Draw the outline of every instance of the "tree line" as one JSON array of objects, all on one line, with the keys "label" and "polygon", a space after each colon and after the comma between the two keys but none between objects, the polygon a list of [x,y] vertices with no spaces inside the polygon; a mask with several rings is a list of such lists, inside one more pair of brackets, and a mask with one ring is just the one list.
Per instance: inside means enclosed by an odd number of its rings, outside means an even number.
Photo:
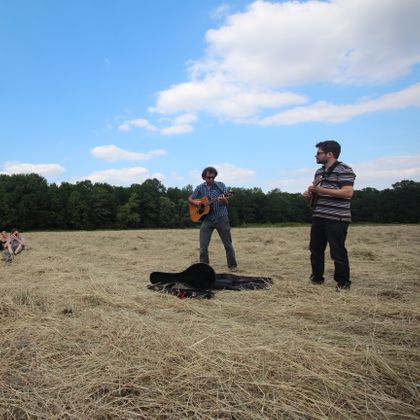
[{"label": "tree line", "polygon": [[[93,183],[88,180],[75,183],[48,184],[45,178],[37,174],[18,174],[16,175],[0,175],[0,229],[9,229],[15,226],[22,230],[82,230],[105,229],[172,228],[187,228],[196,225],[189,218],[187,198],[194,190],[190,184],[182,188],[166,188],[158,179],[149,179],[140,184],[133,184],[129,187],[113,186],[106,183]],[[283,192],[277,189],[265,193],[259,188],[232,188],[233,193],[229,205],[230,218],[232,226],[240,226],[252,224],[307,223],[311,218],[311,211],[306,200],[301,194]],[[375,223],[420,223],[420,183],[408,180],[404,180],[393,185],[390,189],[379,190],[372,188],[356,190],[352,202],[353,221]]]}]

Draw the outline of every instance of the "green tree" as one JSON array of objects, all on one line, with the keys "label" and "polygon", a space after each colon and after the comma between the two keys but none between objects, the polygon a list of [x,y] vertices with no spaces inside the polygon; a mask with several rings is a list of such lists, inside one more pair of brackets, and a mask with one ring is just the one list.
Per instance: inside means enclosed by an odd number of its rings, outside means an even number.
[{"label": "green tree", "polygon": [[392,221],[396,221],[402,223],[416,223],[420,222],[420,182],[415,182],[411,180],[403,180],[392,185],[393,189],[393,195],[394,211],[392,215]]},{"label": "green tree", "polygon": [[[166,188],[158,179],[148,179],[142,184],[134,184],[129,187],[115,187],[105,183],[92,183],[87,180],[73,184],[64,182],[59,185],[53,184],[49,185],[44,178],[36,174],[19,174],[17,175],[0,175],[0,225],[4,230],[15,226],[23,230],[34,229],[83,229],[112,228],[117,226],[121,228],[152,228],[156,227],[177,228],[195,226],[189,216],[187,199],[194,189],[191,185],[181,188]],[[260,188],[235,188],[233,197],[229,201],[229,212],[232,226],[255,223],[304,222],[310,221],[311,215],[307,200],[300,194],[291,194],[275,189],[265,194]],[[403,180],[382,191],[371,188],[355,191],[352,202],[353,220],[361,222],[402,223],[420,223],[420,183],[409,180]]]},{"label": "green tree", "polygon": [[83,198],[80,192],[74,190],[70,195],[67,205],[68,213],[68,220],[67,218],[68,226],[72,229],[91,229],[90,220],[89,207],[85,201],[83,201]]},{"label": "green tree", "polygon": [[178,214],[176,210],[176,205],[168,197],[162,196],[159,199],[159,227],[168,228],[179,227],[181,222]]},{"label": "green tree", "polygon": [[351,203],[352,213],[352,217],[353,221],[358,222],[362,221],[369,222],[383,222],[383,217],[382,210],[380,205],[381,197],[381,192],[373,188],[365,188],[359,191],[355,190]]},{"label": "green tree", "polygon": [[118,207],[117,216],[118,226],[121,228],[139,228],[141,219],[140,214],[140,200],[138,194],[134,191],[130,196],[127,203],[124,204]]},{"label": "green tree", "polygon": [[159,210],[160,202],[160,197],[164,196],[165,192],[165,188],[158,179],[149,179],[140,185],[136,184],[131,187],[138,195],[140,200],[141,227],[151,228],[160,226],[159,218],[160,214]]},{"label": "green tree", "polygon": [[32,229],[45,229],[48,225],[49,205],[48,186],[46,180],[38,174],[19,174],[10,176],[4,175],[0,175],[0,219],[5,227],[9,227],[16,226],[23,230]]},{"label": "green tree", "polygon": [[96,227],[101,228],[110,228],[115,227],[118,204],[116,196],[114,193],[114,188],[108,184],[102,183],[94,183],[90,199],[91,204],[92,216]]},{"label": "green tree", "polygon": [[276,188],[275,190],[270,191],[267,195],[268,202],[266,220],[271,223],[277,223],[284,222],[288,221],[291,211],[291,205],[290,201],[286,195]]}]

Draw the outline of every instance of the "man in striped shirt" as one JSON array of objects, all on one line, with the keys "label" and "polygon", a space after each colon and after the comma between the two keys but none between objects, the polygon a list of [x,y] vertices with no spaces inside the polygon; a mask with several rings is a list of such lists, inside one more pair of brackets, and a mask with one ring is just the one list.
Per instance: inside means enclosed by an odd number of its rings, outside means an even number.
[{"label": "man in striped shirt", "polygon": [[337,290],[349,289],[351,284],[349,263],[347,251],[345,245],[348,227],[351,220],[351,213],[350,202],[353,195],[353,185],[356,176],[351,167],[337,160],[341,151],[341,145],[332,139],[316,144],[317,152],[316,156],[317,163],[324,165],[316,171],[313,184],[304,192],[304,196],[310,198],[313,209],[313,215],[310,239],[310,245],[312,273],[310,277],[311,282],[315,284],[324,284],[324,256],[327,243],[330,247],[330,255],[334,262],[334,279],[337,284]]},{"label": "man in striped shirt", "polygon": [[227,207],[228,203],[228,198],[224,195],[228,192],[224,183],[215,181],[217,174],[217,170],[212,167],[207,167],[202,172],[202,177],[205,182],[196,187],[192,194],[188,199],[189,203],[198,207],[202,205],[201,198],[206,197],[213,202],[211,211],[200,219],[201,223],[199,239],[200,249],[200,262],[209,264],[209,259],[208,248],[213,231],[216,229],[223,243],[226,253],[227,263],[229,268],[232,272],[237,271],[237,263],[233,246]]}]

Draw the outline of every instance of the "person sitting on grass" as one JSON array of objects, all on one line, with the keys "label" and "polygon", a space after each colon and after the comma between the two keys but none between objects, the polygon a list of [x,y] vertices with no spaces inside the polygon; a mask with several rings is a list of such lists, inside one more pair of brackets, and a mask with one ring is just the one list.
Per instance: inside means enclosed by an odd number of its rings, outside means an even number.
[{"label": "person sitting on grass", "polygon": [[6,262],[11,262],[12,258],[12,256],[9,250],[10,242],[10,237],[8,233],[6,231],[2,231],[0,234],[0,251],[4,250],[3,259]]},{"label": "person sitting on grass", "polygon": [[11,233],[7,246],[9,252],[11,256],[19,254],[22,250],[26,248],[27,246],[24,239],[20,234],[18,229],[17,228],[13,228],[11,232]]}]

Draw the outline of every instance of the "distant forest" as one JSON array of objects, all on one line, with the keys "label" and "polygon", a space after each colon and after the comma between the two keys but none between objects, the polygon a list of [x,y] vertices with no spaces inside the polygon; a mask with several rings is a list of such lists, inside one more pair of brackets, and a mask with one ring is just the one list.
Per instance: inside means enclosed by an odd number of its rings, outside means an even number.
[{"label": "distant forest", "polygon": [[[134,184],[129,187],[112,186],[106,183],[92,183],[88,180],[75,183],[48,184],[44,178],[36,174],[19,174],[17,175],[0,175],[0,229],[9,229],[15,226],[22,230],[75,230],[161,228],[186,228],[198,225],[190,220],[187,199],[193,189],[191,185],[181,188],[166,188],[158,179],[149,179],[141,184]],[[265,193],[259,188],[233,188],[234,195],[230,200],[229,209],[232,226],[275,224],[282,223],[308,223],[311,219],[311,211],[306,200],[301,194],[283,192],[277,189]],[[382,223],[420,223],[420,183],[408,180],[392,184],[392,188],[381,190],[370,188],[355,191],[352,203],[353,222]]]}]

